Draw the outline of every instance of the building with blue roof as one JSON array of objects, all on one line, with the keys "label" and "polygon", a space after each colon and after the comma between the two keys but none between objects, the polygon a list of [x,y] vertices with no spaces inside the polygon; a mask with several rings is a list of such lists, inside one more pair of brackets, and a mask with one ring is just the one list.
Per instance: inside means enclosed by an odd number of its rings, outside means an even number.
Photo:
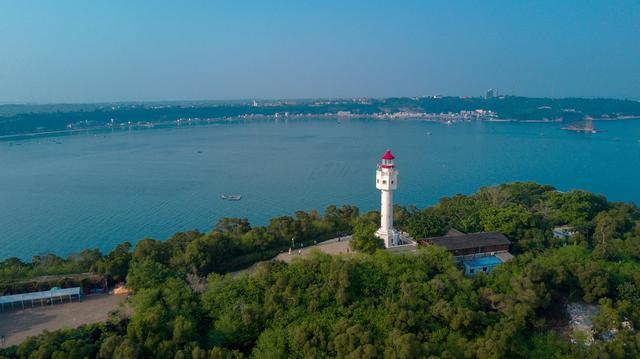
[{"label": "building with blue roof", "polygon": [[480,273],[490,273],[495,267],[512,259],[514,257],[508,251],[511,242],[502,234],[497,232],[483,232],[467,234],[454,230],[450,230],[446,236],[426,238],[419,241],[424,245],[435,245],[443,247],[453,255],[456,262],[464,271],[465,275],[474,276]]}]

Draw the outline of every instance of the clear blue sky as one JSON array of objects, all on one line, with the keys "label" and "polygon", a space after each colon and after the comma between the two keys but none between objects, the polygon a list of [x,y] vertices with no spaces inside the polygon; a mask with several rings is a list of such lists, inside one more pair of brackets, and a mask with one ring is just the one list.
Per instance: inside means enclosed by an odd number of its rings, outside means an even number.
[{"label": "clear blue sky", "polygon": [[444,95],[481,95],[487,88],[496,87],[502,93],[530,96],[640,98],[640,1],[591,1],[587,0],[537,1],[244,1],[6,1],[0,2],[0,102],[97,102],[101,101],[324,97]]}]

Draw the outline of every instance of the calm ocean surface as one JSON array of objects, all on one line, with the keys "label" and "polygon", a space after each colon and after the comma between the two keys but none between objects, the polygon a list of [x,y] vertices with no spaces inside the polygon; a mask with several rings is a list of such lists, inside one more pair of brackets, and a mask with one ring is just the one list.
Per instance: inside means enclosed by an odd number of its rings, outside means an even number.
[{"label": "calm ocean surface", "polygon": [[[598,134],[580,134],[560,130],[561,124],[525,123],[467,123],[448,125],[415,121],[396,121],[358,120],[343,121],[305,120],[240,122],[175,128],[89,133],[16,141],[0,140],[0,259],[15,256],[25,259],[49,251],[64,255],[87,248],[98,248],[106,252],[122,241],[136,242],[146,236],[163,240],[176,232],[192,229],[209,230],[221,216],[246,216],[255,224],[265,224],[272,216],[291,215],[298,209],[323,209],[330,204],[354,204],[365,210],[378,209],[379,195],[374,184],[376,163],[387,147],[393,151],[400,174],[396,202],[424,206],[435,203],[442,196],[473,193],[481,186],[514,181],[534,181],[552,185],[561,190],[580,188],[604,194],[613,200],[640,202],[640,121],[595,122],[595,126],[606,131]],[[220,200],[220,193],[243,195],[242,201],[231,202]]]}]

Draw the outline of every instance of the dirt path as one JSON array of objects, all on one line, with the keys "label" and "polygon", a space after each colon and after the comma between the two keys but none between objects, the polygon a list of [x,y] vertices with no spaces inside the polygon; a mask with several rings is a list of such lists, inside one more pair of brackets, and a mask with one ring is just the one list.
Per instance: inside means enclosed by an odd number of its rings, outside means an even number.
[{"label": "dirt path", "polygon": [[1,348],[18,344],[28,337],[38,335],[44,330],[51,331],[64,328],[73,328],[90,323],[103,322],[107,320],[109,311],[116,308],[118,304],[124,301],[125,296],[120,296],[104,294],[93,294],[83,298],[79,301],[66,302],[59,304],[30,307],[18,310],[6,310],[0,313],[0,334],[5,336],[4,346],[0,343]]}]

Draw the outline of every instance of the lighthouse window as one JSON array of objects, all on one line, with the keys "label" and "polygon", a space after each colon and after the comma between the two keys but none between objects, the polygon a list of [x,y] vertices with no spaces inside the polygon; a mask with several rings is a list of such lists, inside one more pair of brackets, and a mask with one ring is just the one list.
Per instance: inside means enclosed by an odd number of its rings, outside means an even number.
[{"label": "lighthouse window", "polygon": [[384,184],[387,184],[387,181],[385,180],[384,179],[382,183]]},{"label": "lighthouse window", "polygon": [[392,179],[391,184],[394,184],[394,181]]}]

